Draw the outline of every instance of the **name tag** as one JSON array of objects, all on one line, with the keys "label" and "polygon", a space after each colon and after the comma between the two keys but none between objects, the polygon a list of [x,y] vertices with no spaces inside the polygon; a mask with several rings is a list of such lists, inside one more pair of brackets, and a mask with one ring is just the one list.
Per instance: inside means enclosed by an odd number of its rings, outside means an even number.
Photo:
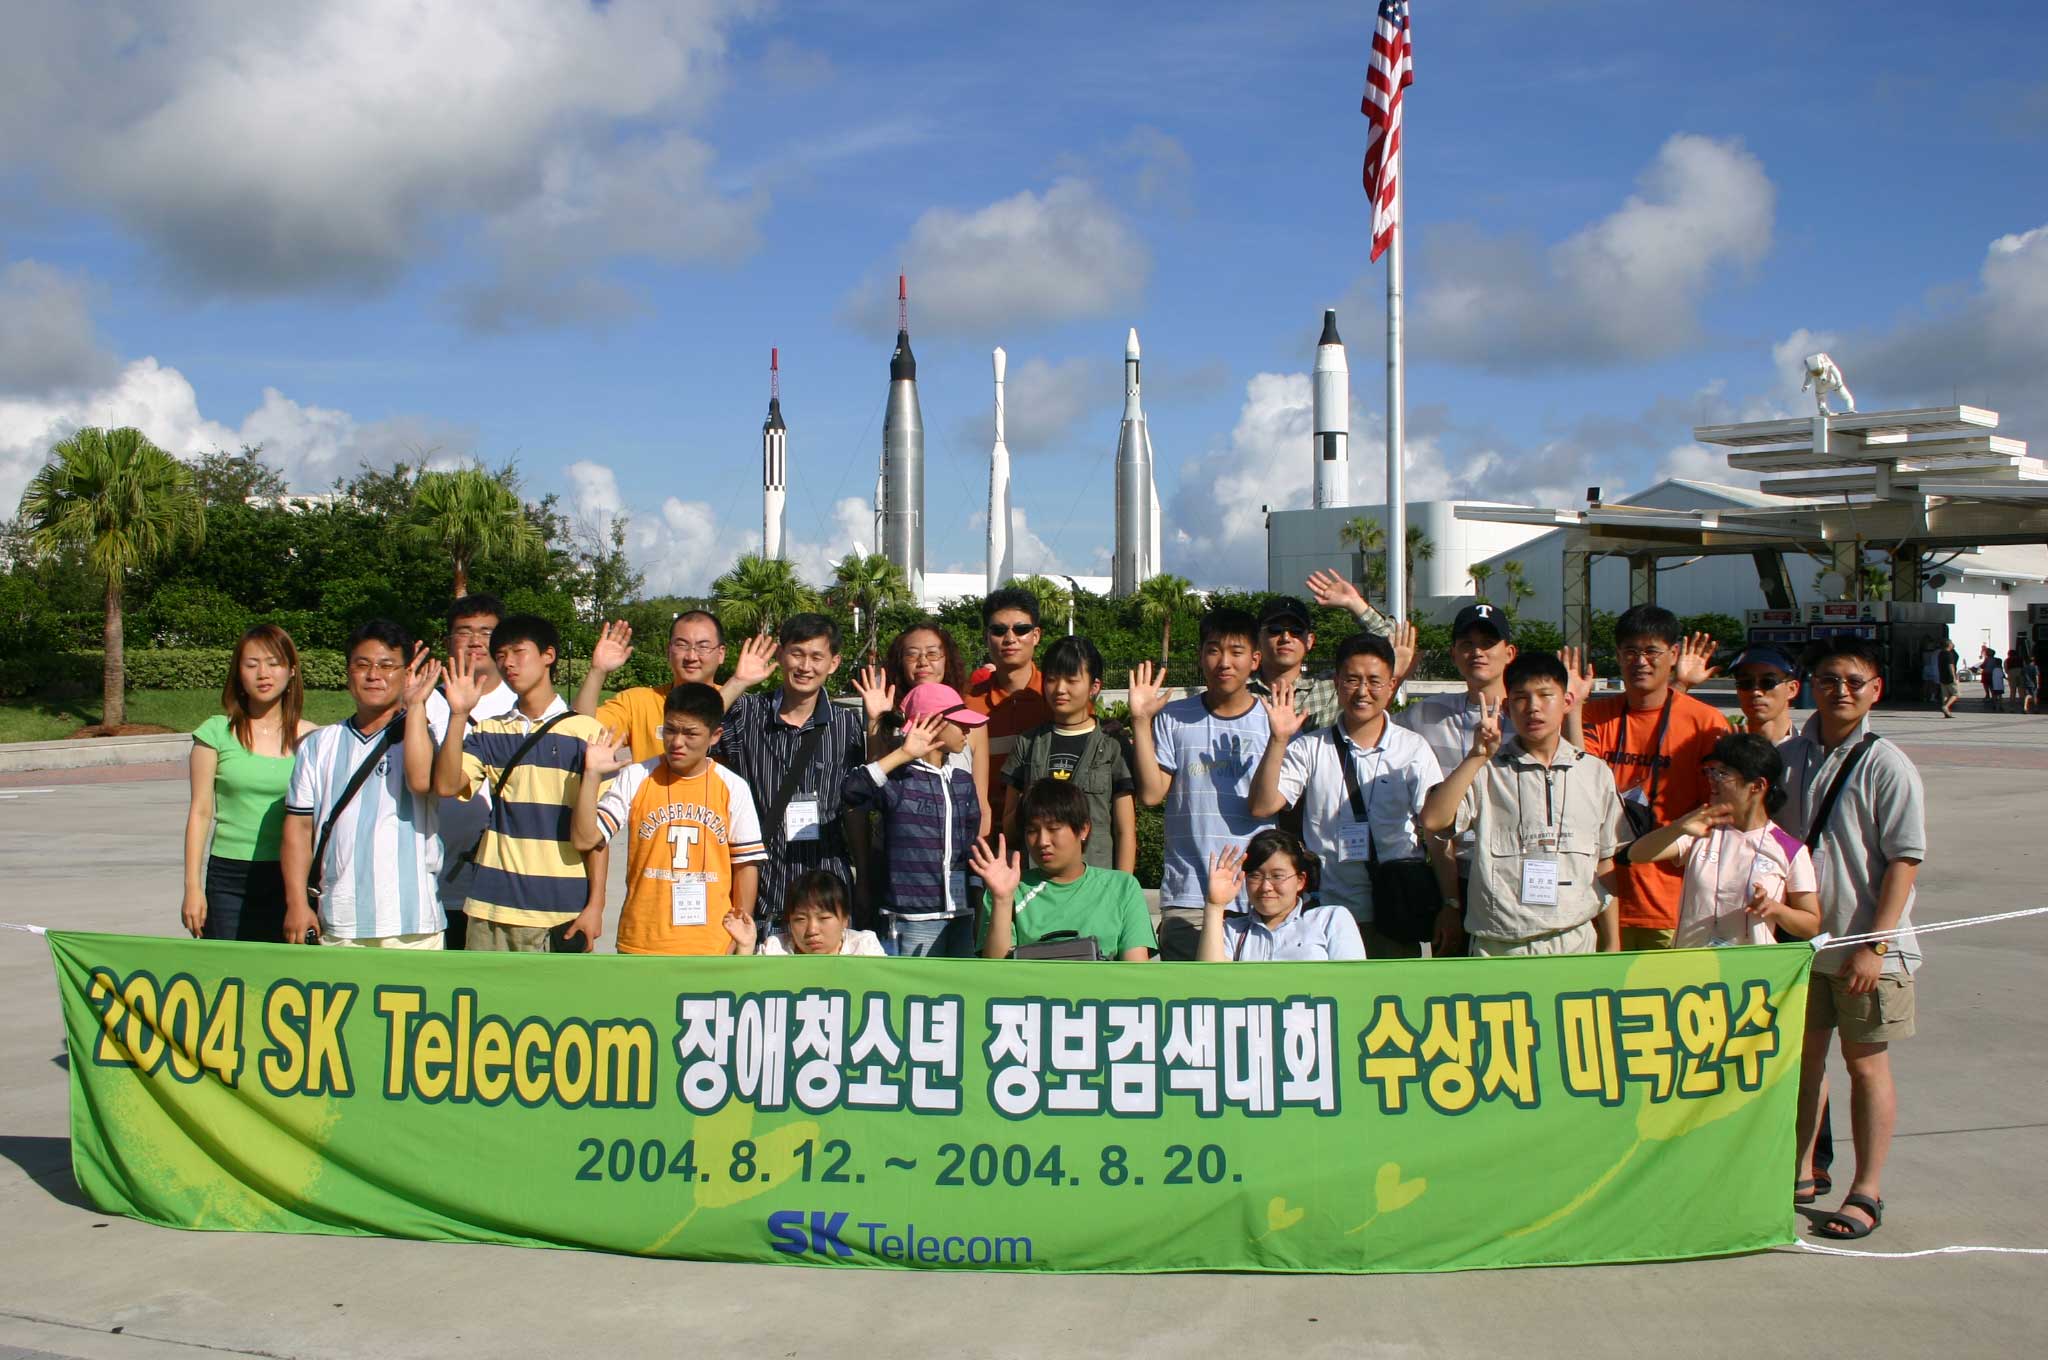
[{"label": "name tag", "polygon": [[820,811],[818,799],[797,798],[791,801],[786,808],[785,821],[785,843],[814,842],[820,840]]},{"label": "name tag", "polygon": [[1544,858],[1524,858],[1522,862],[1521,905],[1555,907],[1558,901],[1559,867],[1557,860]]},{"label": "name tag", "polygon": [[1368,861],[1371,854],[1371,838],[1368,824],[1354,821],[1347,821],[1340,824],[1339,833],[1340,838],[1339,859],[1345,862]]},{"label": "name tag", "polygon": [[708,918],[708,884],[697,876],[678,877],[671,883],[671,925],[678,927],[706,925]]}]

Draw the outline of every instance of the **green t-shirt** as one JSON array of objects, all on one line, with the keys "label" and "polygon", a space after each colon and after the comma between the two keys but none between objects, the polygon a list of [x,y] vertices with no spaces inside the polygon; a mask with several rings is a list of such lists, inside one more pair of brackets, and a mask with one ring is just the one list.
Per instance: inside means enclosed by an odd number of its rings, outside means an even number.
[{"label": "green t-shirt", "polygon": [[[1034,944],[1063,931],[1095,938],[1105,959],[1118,959],[1126,949],[1141,946],[1157,951],[1157,939],[1138,879],[1130,874],[1087,866],[1080,878],[1065,884],[1051,882],[1036,871],[1026,871],[1017,893],[1013,929],[1013,946]],[[984,891],[980,930],[984,941],[992,905]]]},{"label": "green t-shirt", "polygon": [[224,714],[207,719],[193,734],[194,741],[217,751],[217,768],[214,782],[215,825],[210,854],[223,859],[264,862],[279,860],[284,817],[284,801],[294,763],[292,756],[273,757],[254,754],[240,744]]}]

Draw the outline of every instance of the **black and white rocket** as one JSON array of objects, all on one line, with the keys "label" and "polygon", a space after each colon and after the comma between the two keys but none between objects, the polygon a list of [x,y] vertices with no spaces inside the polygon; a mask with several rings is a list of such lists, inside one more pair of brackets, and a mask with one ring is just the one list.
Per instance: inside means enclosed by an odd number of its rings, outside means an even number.
[{"label": "black and white rocket", "polygon": [[1139,339],[1134,328],[1129,331],[1125,359],[1126,396],[1115,464],[1115,538],[1112,565],[1112,594],[1126,597],[1160,571],[1160,516],[1151,443],[1141,403]]},{"label": "black and white rocket", "polygon": [[779,350],[771,348],[771,396],[762,431],[764,529],[762,555],[770,561],[786,557],[786,428],[779,404]]},{"label": "black and white rocket", "polygon": [[1337,329],[1334,309],[1326,310],[1313,368],[1313,508],[1346,506],[1352,503],[1348,451],[1349,380],[1346,353]]},{"label": "black and white rocket", "polygon": [[882,553],[902,569],[913,598],[922,599],[925,556],[923,516],[924,496],[924,435],[916,384],[916,368],[907,331],[907,283],[899,274],[899,330],[890,368],[890,385],[884,421],[881,475],[878,485],[878,536]]},{"label": "black and white rocket", "polygon": [[1005,441],[1005,389],[1006,352],[998,346],[993,352],[994,392],[994,440],[990,458],[990,485],[987,528],[986,581],[988,590],[992,591],[1006,584],[1014,575],[1013,549],[1010,537],[1011,523],[1010,460]]}]

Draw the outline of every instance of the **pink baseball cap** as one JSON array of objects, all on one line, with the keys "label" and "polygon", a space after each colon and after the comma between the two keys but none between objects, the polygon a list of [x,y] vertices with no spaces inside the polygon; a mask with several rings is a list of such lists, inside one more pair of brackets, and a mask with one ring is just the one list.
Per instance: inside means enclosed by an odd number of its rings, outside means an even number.
[{"label": "pink baseball cap", "polygon": [[936,716],[969,728],[985,725],[989,717],[968,707],[960,694],[950,686],[936,682],[925,682],[912,687],[901,702],[901,710],[906,718],[913,721]]}]

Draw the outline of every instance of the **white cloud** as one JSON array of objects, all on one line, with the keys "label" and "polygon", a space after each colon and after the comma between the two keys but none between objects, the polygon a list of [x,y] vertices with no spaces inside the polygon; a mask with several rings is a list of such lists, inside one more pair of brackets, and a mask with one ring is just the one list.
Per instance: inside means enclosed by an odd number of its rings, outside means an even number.
[{"label": "white cloud", "polygon": [[30,393],[87,386],[103,382],[113,374],[115,362],[98,341],[84,281],[39,261],[23,259],[0,268],[0,392]]},{"label": "white cloud", "polygon": [[[1128,220],[1085,179],[1069,177],[1056,180],[1043,194],[1027,190],[972,212],[933,207],[920,216],[894,257],[908,273],[912,289],[912,333],[960,334],[1103,315],[1141,295],[1150,269],[1150,252]],[[880,333],[894,329],[894,289],[887,286],[896,269],[875,272],[844,301],[843,314],[853,325]]]},{"label": "white cloud", "polygon": [[1306,507],[1312,488],[1311,439],[1313,419],[1311,381],[1306,373],[1261,373],[1248,380],[1245,400],[1227,446],[1183,465],[1176,490],[1162,501],[1169,507],[1162,546],[1167,568],[1205,585],[1262,584],[1265,578],[1266,536],[1264,507],[1276,510]]},{"label": "white cloud", "polygon": [[611,466],[583,459],[564,469],[574,516],[586,531],[601,534],[619,515],[626,518],[626,550],[635,567],[645,575],[648,593],[699,593],[742,552],[758,549],[759,535],[730,535],[729,526],[721,526],[711,505],[668,495],[654,513],[636,512],[628,508]]},{"label": "white cloud", "polygon": [[804,580],[821,587],[831,582],[836,565],[856,546],[870,554],[880,549],[875,539],[873,503],[862,497],[845,497],[836,502],[828,519],[822,525],[808,526],[792,521],[789,527],[789,557]]},{"label": "white cloud", "polygon": [[1700,331],[1697,310],[1709,283],[1724,269],[1754,264],[1768,251],[1773,227],[1775,190],[1761,163],[1737,142],[1681,133],[1668,140],[1640,177],[1639,190],[1615,212],[1544,251],[1524,240],[1490,237],[1470,227],[1439,229],[1424,249],[1425,283],[1414,303],[1410,322],[1417,354],[1505,373],[1634,361],[1680,351],[1695,342]]},{"label": "white cloud", "polygon": [[[710,184],[708,150],[668,128],[696,112],[716,88],[728,24],[749,0],[618,0],[606,5],[509,0],[488,7],[423,5],[406,0],[326,0],[260,7],[81,0],[10,20],[9,56],[0,56],[0,138],[123,222],[180,276],[210,290],[256,294],[387,284],[481,220],[513,261],[533,247],[672,260],[725,257],[747,245],[758,200],[726,201]],[[545,276],[527,280],[559,293],[565,285]]]}]

